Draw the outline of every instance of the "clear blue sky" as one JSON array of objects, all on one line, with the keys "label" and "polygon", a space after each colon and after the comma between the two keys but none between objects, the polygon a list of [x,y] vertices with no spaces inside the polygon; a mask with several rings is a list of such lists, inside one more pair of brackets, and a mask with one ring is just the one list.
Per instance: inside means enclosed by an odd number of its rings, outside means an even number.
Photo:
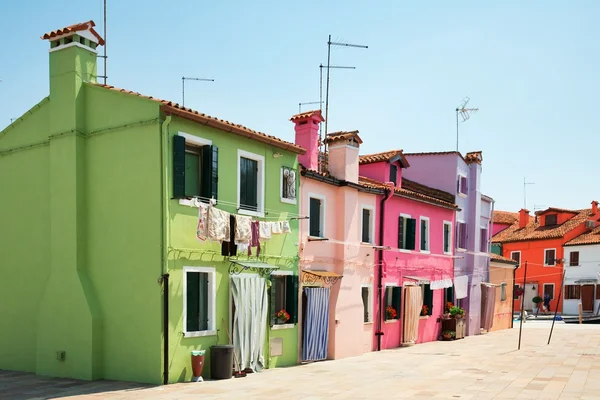
[{"label": "clear blue sky", "polygon": [[[600,1],[499,1],[431,2],[361,1],[182,1],[132,0],[108,0],[108,84],[179,102],[181,98],[181,75],[214,78],[215,83],[186,83],[186,106],[292,141],[293,127],[288,118],[298,110],[298,103],[319,100],[319,63],[326,63],[328,33],[336,40],[369,45],[369,50],[333,48],[331,64],[356,66],[355,71],[333,70],[331,81],[329,131],[358,129],[364,141],[363,154],[401,147],[408,152],[453,150],[455,146],[455,108],[465,95],[481,110],[461,126],[460,151],[483,150],[483,191],[495,199],[497,209],[516,210],[523,206],[523,177],[536,184],[528,187],[528,208],[533,211],[535,205],[583,209],[600,196],[593,177],[600,173],[593,148],[598,138],[599,77]],[[0,129],[48,94],[48,44],[39,38],[44,32],[93,18],[102,33],[102,1],[5,1],[0,10]]]}]

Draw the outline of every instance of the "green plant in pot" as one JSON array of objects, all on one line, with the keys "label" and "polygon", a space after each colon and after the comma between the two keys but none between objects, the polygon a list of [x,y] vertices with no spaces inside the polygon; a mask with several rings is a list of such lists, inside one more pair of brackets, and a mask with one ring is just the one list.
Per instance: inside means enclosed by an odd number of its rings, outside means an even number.
[{"label": "green plant in pot", "polygon": [[464,316],[465,312],[466,311],[462,308],[458,306],[454,306],[450,308],[449,312],[452,317],[457,318],[461,318]]},{"label": "green plant in pot", "polygon": [[444,340],[451,340],[456,337],[456,332],[451,330],[446,330],[442,332],[442,336]]}]

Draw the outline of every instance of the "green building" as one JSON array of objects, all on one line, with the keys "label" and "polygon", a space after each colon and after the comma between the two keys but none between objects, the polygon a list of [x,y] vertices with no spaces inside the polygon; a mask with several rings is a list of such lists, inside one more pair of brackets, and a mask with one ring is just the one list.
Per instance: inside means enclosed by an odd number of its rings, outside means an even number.
[{"label": "green building", "polygon": [[[154,383],[189,381],[192,376],[190,351],[228,343],[231,333],[242,362],[260,369],[297,364],[298,358],[297,302],[298,206],[296,201],[298,156],[304,149],[274,137],[161,100],[97,83],[97,46],[104,44],[91,21],[45,34],[42,38],[50,41],[50,94],[0,133],[0,186],[3,192],[0,209],[3,232],[0,247],[3,288],[0,292],[0,319],[3,325],[0,346],[0,369],[32,372],[43,375],[84,379],[108,379]],[[213,209],[236,215],[247,215],[264,222],[288,221],[291,234],[273,234],[270,240],[261,241],[261,253],[240,251],[224,256],[221,243],[196,238],[200,204],[208,204],[212,198],[216,203]],[[287,309],[290,320],[275,319],[276,311]],[[210,354],[207,350],[204,377],[210,377]],[[250,342],[243,324],[254,329]]]}]

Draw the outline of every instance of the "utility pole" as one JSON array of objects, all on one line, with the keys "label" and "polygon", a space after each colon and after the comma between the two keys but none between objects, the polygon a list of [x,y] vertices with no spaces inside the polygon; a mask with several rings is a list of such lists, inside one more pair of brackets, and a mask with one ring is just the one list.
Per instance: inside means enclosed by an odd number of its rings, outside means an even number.
[{"label": "utility pole", "polygon": [[199,78],[191,77],[182,77],[182,107],[185,107],[185,81],[188,80],[201,81],[205,81],[214,82],[214,79]]},{"label": "utility pole", "polygon": [[459,113],[461,117],[463,122],[467,121],[470,117],[470,113],[479,111],[479,108],[467,108],[467,105],[470,99],[469,97],[465,97],[462,101],[460,105],[455,109],[456,113],[456,151],[459,152]]}]

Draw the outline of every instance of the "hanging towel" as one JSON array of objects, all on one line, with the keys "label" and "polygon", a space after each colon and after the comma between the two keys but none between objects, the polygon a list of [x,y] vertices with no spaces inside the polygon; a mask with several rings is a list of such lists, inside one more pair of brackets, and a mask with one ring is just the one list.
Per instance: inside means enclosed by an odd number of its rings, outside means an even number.
[{"label": "hanging towel", "polygon": [[237,256],[237,246],[235,243],[236,219],[235,215],[230,214],[229,219],[230,222],[229,237],[226,237],[227,240],[222,241],[222,256]]},{"label": "hanging towel", "polygon": [[205,241],[207,238],[207,226],[208,208],[206,205],[200,204],[199,207],[199,211],[197,229],[197,238],[202,241]]},{"label": "hanging towel", "polygon": [[236,215],[235,218],[236,222],[235,233],[235,240],[236,244],[245,243],[250,243],[252,235],[251,229],[251,225],[252,221],[251,217],[247,216]]},{"label": "hanging towel", "polygon": [[287,234],[291,233],[291,229],[290,226],[289,221],[283,221],[281,222],[282,226],[282,232],[283,234]]},{"label": "hanging towel", "polygon": [[260,249],[261,251],[260,245],[259,222],[257,221],[252,221],[251,226],[251,238],[248,249],[248,256],[252,256],[252,250],[251,252],[252,247],[257,247],[257,257],[260,256]]},{"label": "hanging towel", "polygon": [[227,238],[229,238],[230,224],[229,213],[223,211],[212,206],[208,208],[207,229],[207,236],[209,240],[221,242]]},{"label": "hanging towel", "polygon": [[247,243],[236,243],[238,250],[238,252],[243,253],[244,253],[249,250],[249,244]]},{"label": "hanging towel", "polygon": [[282,225],[280,221],[275,221],[277,222],[271,222],[271,230],[272,234],[281,234],[282,232]]},{"label": "hanging towel", "polygon": [[444,288],[444,284],[442,280],[432,280],[430,283],[430,289],[433,290],[442,289]]},{"label": "hanging towel", "polygon": [[456,299],[462,299],[467,297],[468,289],[468,278],[467,274],[462,276],[454,277],[455,293]]},{"label": "hanging towel", "polygon": [[271,229],[271,224],[272,223],[260,221],[262,222],[259,222],[259,236],[261,240],[266,240],[271,239],[272,227]]}]

